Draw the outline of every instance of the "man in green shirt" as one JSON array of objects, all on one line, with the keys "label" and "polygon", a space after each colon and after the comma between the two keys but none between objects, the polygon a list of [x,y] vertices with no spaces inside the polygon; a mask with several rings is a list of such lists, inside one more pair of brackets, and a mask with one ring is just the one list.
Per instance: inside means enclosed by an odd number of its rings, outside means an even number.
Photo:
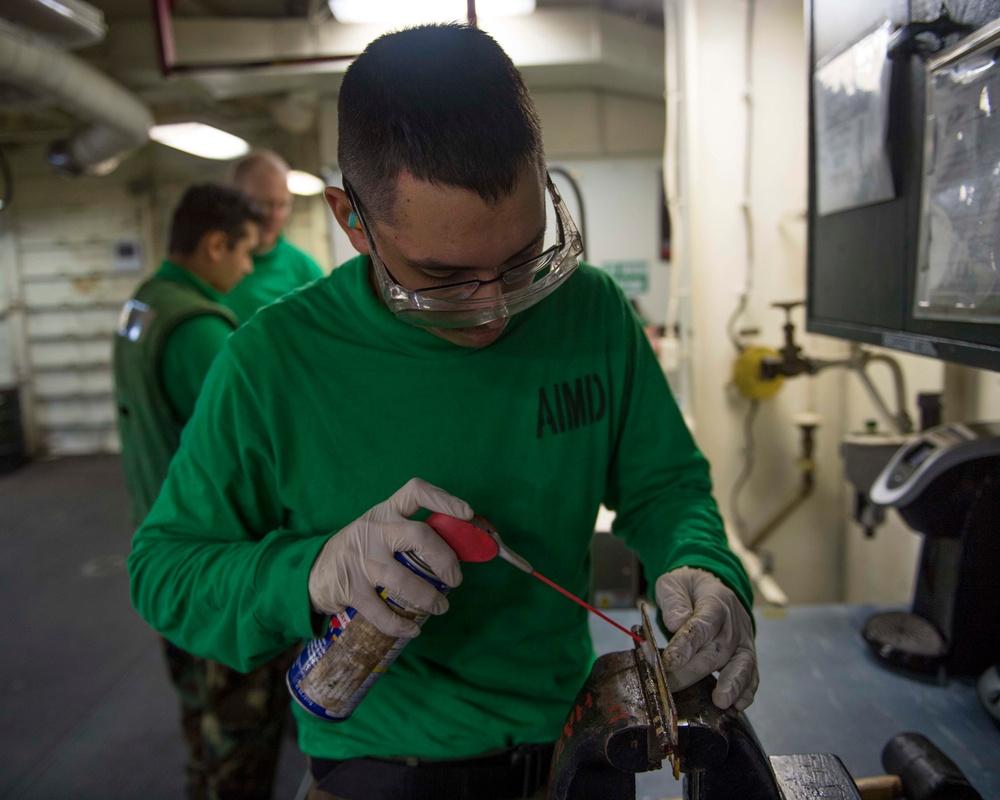
[{"label": "man in green shirt", "polygon": [[[252,200],[235,188],[204,184],[188,188],[174,212],[169,235],[169,257],[124,307],[114,347],[115,394],[125,476],[137,524],[146,516],[165,478],[185,425],[192,414],[206,374],[238,323],[233,313],[220,302],[253,268],[252,257],[263,216]],[[269,798],[288,701],[283,679],[289,656],[269,661],[246,676],[219,663],[196,657],[163,638],[164,653],[171,679],[181,698],[182,729],[188,750],[187,773],[189,798]]]},{"label": "man in green shirt", "polygon": [[[235,334],[214,366],[161,496],[135,538],[130,564],[133,603],[151,624],[192,650],[249,669],[299,639],[322,635],[329,615],[351,608],[389,636],[415,637],[344,722],[327,722],[296,706],[300,747],[310,756],[315,798],[402,800],[430,797],[505,800],[542,791],[538,770],[594,660],[586,611],[502,560],[463,565],[435,531],[413,518],[421,508],[469,520],[474,510],[493,522],[507,544],[543,574],[580,596],[589,590],[589,545],[600,504],[617,511],[614,532],[639,554],[673,638],[663,657],[676,689],[718,670],[714,701],[721,707],[748,707],[758,686],[748,579],[726,542],[704,458],[694,445],[635,315],[609,275],[580,262],[580,236],[545,167],[539,120],[520,75],[494,40],[475,28],[448,24],[407,29],[375,39],[347,70],[339,94],[339,157],[345,187],[326,189],[334,216],[360,255],[323,279],[269,307]],[[392,559],[400,551],[414,552],[452,589],[446,597]],[[421,629],[380,601],[376,587],[434,615]]]},{"label": "man in green shirt", "polygon": [[282,234],[290,216],[293,198],[287,184],[289,165],[276,153],[265,149],[252,153],[237,163],[233,173],[233,183],[257,203],[263,213],[260,229],[259,244],[254,253],[254,271],[224,298],[223,303],[235,313],[241,324],[245,322],[259,309],[295,289],[321,277],[322,272],[317,263],[307,254],[287,241]]}]

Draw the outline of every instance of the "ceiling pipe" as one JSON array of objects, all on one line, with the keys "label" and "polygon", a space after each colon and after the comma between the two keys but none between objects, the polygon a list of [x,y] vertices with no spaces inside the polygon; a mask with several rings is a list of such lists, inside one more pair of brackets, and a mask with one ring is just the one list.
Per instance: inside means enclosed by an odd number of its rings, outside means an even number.
[{"label": "ceiling pipe", "polygon": [[29,92],[52,100],[62,109],[90,123],[90,127],[68,139],[54,142],[47,157],[51,167],[65,175],[102,174],[109,172],[126,156],[149,141],[148,132],[155,122],[151,111],[130,92],[79,58],[62,51],[24,30],[0,20],[0,80],[14,85]]},{"label": "ceiling pipe", "polygon": [[166,78],[183,73],[194,73],[221,70],[263,69],[276,67],[306,65],[333,62],[352,61],[357,57],[358,53],[296,58],[286,58],[230,63],[178,63],[174,36],[171,0],[153,0],[153,19],[157,42],[157,54],[162,76]]},{"label": "ceiling pipe", "polygon": [[[166,78],[183,73],[193,73],[215,71],[263,69],[269,68],[352,61],[360,54],[356,53],[303,57],[270,59],[261,61],[229,62],[178,63],[174,36],[171,0],[152,0],[152,14],[157,43],[157,56],[162,76]],[[470,27],[478,27],[476,0],[467,0],[467,22]]]}]

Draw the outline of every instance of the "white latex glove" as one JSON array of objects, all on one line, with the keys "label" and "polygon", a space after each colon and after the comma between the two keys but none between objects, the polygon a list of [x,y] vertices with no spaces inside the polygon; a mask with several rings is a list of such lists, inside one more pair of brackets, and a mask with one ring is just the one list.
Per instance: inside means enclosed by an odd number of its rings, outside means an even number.
[{"label": "white latex glove", "polygon": [[759,683],[752,620],[738,597],[715,576],[701,569],[683,567],[660,576],[655,585],[656,598],[667,628],[675,635],[661,654],[671,690],[676,691],[686,688],[716,670],[721,671],[712,695],[713,704],[724,709],[734,706],[739,711],[746,709],[752,702]]},{"label": "white latex glove", "polygon": [[438,590],[394,559],[395,552],[413,552],[421,558],[445,584],[453,588],[461,583],[462,575],[455,551],[427,524],[407,519],[421,507],[465,520],[471,519],[473,511],[467,503],[422,480],[413,478],[388,499],[372,508],[360,518],[329,538],[311,568],[308,584],[310,598],[314,609],[325,614],[339,613],[350,605],[385,634],[396,637],[416,637],[421,630],[417,624],[394,612],[375,592],[376,583],[404,604],[431,614],[443,614],[448,608],[448,600]]}]

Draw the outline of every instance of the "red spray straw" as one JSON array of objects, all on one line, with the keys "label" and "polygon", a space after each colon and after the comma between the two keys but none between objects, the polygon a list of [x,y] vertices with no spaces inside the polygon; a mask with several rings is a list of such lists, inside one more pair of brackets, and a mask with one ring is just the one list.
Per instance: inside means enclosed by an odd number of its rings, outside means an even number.
[{"label": "red spray straw", "polygon": [[519,569],[537,578],[640,643],[644,642],[643,638],[613,620],[600,611],[533,569],[527,561],[512,551],[503,543],[495,529],[483,517],[475,516],[472,521],[464,521],[435,511],[426,521],[452,548],[460,560],[470,562],[483,562],[491,560],[498,555]]}]

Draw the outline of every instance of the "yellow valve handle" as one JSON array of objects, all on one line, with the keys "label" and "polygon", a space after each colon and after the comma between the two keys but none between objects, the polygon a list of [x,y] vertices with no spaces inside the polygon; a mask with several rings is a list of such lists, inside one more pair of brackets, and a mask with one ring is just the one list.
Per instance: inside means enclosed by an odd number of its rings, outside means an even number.
[{"label": "yellow valve handle", "polygon": [[770,380],[762,378],[760,374],[760,365],[764,358],[780,358],[780,353],[772,348],[762,347],[749,347],[740,353],[733,365],[732,382],[743,396],[752,400],[763,400],[768,399],[777,393],[784,383],[784,376],[779,376]]}]

